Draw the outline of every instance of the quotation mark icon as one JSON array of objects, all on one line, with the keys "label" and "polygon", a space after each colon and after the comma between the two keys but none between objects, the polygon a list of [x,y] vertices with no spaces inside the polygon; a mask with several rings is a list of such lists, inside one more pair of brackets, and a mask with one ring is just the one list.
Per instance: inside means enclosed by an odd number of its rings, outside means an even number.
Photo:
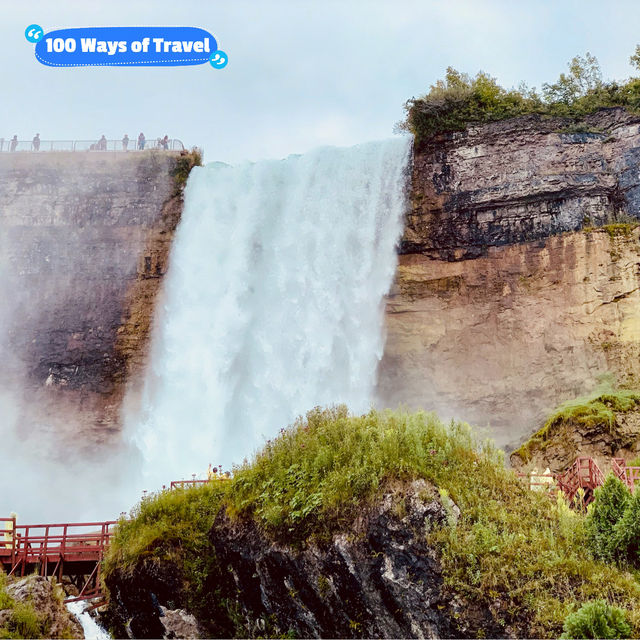
[{"label": "quotation mark icon", "polygon": [[211,66],[217,69],[222,69],[227,65],[228,61],[228,55],[223,51],[219,50],[212,54],[209,60]]},{"label": "quotation mark icon", "polygon": [[32,24],[27,27],[25,31],[25,36],[28,41],[32,43],[37,43],[41,39],[43,34],[43,28],[36,24]]}]

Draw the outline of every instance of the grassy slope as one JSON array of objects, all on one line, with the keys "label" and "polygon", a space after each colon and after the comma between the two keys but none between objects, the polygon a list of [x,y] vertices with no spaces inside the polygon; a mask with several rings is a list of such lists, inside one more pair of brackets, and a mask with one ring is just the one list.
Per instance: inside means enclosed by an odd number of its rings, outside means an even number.
[{"label": "grassy slope", "polygon": [[161,493],[144,500],[134,511],[134,520],[119,525],[106,565],[106,572],[131,569],[141,557],[179,561],[196,599],[205,569],[201,559],[209,556],[207,535],[218,510],[224,507],[232,517],[252,517],[267,534],[300,546],[314,538],[320,542],[347,525],[365,502],[373,500],[387,479],[424,477],[447,493],[463,512],[457,524],[430,533],[430,542],[441,550],[446,588],[463,598],[491,609],[497,621],[520,635],[551,637],[559,635],[565,615],[577,609],[585,600],[601,597],[628,610],[636,636],[640,633],[640,585],[631,574],[588,558],[584,550],[584,518],[523,487],[511,471],[504,469],[501,453],[488,446],[476,449],[470,429],[462,423],[442,424],[433,414],[373,411],[363,416],[349,416],[344,408],[314,411],[268,443],[252,463],[235,470],[234,479],[201,488]]}]

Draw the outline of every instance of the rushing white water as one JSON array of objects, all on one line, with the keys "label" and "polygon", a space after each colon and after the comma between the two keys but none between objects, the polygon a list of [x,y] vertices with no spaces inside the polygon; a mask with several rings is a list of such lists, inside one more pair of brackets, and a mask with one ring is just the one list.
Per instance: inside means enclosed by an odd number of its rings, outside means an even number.
[{"label": "rushing white water", "polygon": [[146,486],[152,488],[206,469],[208,462],[228,466],[250,456],[268,438],[314,406],[346,403],[352,411],[366,411],[371,405],[377,366],[383,352],[383,298],[390,288],[396,264],[395,246],[401,233],[410,142],[403,138],[345,148],[323,148],[301,156],[229,167],[217,164],[195,169],[188,180],[182,220],[176,233],[165,290],[165,303],[156,321],[151,369],[147,376],[141,415],[128,420],[133,440],[143,454]]},{"label": "rushing white water", "polygon": [[85,640],[111,640],[112,636],[102,627],[96,621],[86,610],[87,603],[80,601],[66,603],[68,611],[76,616],[83,628]]}]

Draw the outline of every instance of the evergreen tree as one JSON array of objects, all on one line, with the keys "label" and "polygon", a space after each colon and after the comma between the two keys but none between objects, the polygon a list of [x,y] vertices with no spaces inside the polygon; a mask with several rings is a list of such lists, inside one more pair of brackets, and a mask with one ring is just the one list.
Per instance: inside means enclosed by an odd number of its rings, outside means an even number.
[{"label": "evergreen tree", "polygon": [[603,485],[595,490],[595,499],[590,508],[587,516],[586,525],[588,544],[595,557],[607,561],[613,561],[616,556],[615,526],[622,517],[630,497],[627,487],[616,477],[611,472],[607,477]]}]

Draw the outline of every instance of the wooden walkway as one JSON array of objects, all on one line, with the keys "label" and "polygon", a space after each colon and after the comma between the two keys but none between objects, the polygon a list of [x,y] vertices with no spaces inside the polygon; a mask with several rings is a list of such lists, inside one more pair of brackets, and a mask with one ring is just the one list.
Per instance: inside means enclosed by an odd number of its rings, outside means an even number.
[{"label": "wooden walkway", "polygon": [[[566,470],[560,473],[538,474],[539,473],[519,474],[528,479],[530,488],[535,489],[539,487],[554,492],[561,490],[571,505],[581,488],[583,492],[582,502],[585,506],[591,503],[595,497],[594,493],[596,488],[603,485],[606,477],[592,457],[580,456]],[[640,467],[627,467],[624,458],[613,458],[611,462],[611,470],[615,476],[621,480],[632,493],[635,489],[636,483],[640,481]]]},{"label": "wooden walkway", "polygon": [[54,576],[60,581],[66,575],[78,589],[79,593],[77,597],[68,598],[67,602],[78,600],[93,599],[101,596],[100,572],[103,559],[116,521],[77,523],[18,525],[15,518],[0,518],[0,566],[8,575],[21,576],[36,573],[41,576]]},{"label": "wooden walkway", "polygon": [[[54,576],[60,581],[66,576],[78,589],[78,596],[65,599],[68,602],[98,598],[102,597],[100,578],[101,566],[117,521],[25,525],[17,524],[15,518],[0,518],[0,569],[10,576],[22,576],[34,573],[44,577]],[[217,474],[206,480],[180,480],[171,482],[170,489],[186,489],[211,482],[227,480],[226,476]]]}]

